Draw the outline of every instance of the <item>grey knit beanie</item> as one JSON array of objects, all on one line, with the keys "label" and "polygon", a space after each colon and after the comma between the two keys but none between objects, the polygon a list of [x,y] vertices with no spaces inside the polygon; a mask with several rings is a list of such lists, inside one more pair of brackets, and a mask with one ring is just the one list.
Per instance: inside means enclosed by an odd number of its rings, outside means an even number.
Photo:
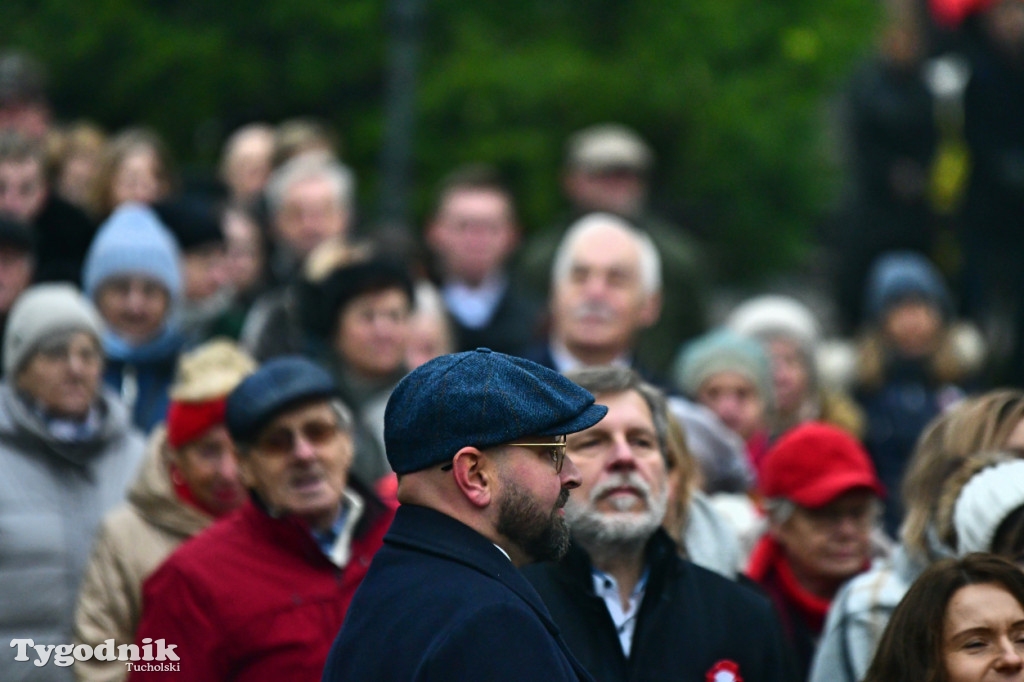
[{"label": "grey knit beanie", "polygon": [[672,378],[676,386],[690,397],[695,397],[702,384],[713,375],[727,371],[735,372],[749,379],[756,387],[762,400],[769,405],[773,404],[774,391],[769,361],[763,347],[757,342],[725,328],[711,332],[687,344],[677,357],[672,372]]},{"label": "grey knit beanie", "polygon": [[90,334],[100,341],[103,327],[102,320],[90,301],[70,284],[37,284],[25,290],[16,301],[8,317],[4,342],[3,372],[9,379],[14,377],[41,342],[60,333],[70,331],[82,331]]}]

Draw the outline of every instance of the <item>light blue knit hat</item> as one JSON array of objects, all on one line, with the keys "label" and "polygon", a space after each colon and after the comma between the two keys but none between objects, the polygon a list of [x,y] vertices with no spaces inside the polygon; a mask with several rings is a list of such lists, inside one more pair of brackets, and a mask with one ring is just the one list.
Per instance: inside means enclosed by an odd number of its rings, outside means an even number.
[{"label": "light blue knit hat", "polygon": [[100,285],[108,278],[121,275],[143,275],[156,280],[167,289],[172,302],[177,302],[181,294],[182,280],[179,248],[172,234],[161,222],[153,210],[146,205],[135,203],[121,205],[103,224],[92,241],[83,266],[83,287],[89,298],[95,301]]}]

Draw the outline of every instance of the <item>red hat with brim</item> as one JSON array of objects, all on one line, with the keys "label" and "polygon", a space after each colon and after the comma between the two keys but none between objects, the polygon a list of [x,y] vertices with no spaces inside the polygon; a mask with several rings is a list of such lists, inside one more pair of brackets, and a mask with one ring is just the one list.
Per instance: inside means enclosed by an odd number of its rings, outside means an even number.
[{"label": "red hat with brim", "polygon": [[794,428],[777,441],[764,458],[760,475],[760,488],[765,497],[786,499],[806,508],[819,508],[828,504],[844,493],[856,490],[866,490],[882,498],[885,492],[869,456],[861,444],[847,432],[829,424],[810,422]]}]

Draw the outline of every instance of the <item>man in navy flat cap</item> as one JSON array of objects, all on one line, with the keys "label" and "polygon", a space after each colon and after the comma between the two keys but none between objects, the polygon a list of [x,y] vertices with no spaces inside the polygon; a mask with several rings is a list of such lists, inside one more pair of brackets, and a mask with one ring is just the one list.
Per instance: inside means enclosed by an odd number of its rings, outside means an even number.
[{"label": "man in navy flat cap", "polygon": [[353,455],[351,414],[337,398],[337,388],[328,373],[307,359],[285,355],[268,362],[234,389],[226,401],[225,422],[238,450],[238,466],[252,501],[184,544],[144,582],[142,615],[135,641],[161,641],[176,648],[177,668],[168,671],[142,663],[132,668],[130,680],[187,679],[191,682],[313,681],[319,679],[331,645],[355,591],[366,572],[394,515],[394,508],[348,475]]},{"label": "man in navy flat cap", "polygon": [[555,372],[527,360],[479,349],[436,358],[408,374],[392,392],[385,415],[385,440],[388,460],[398,477],[399,510],[352,604],[324,669],[323,681],[592,680],[567,648],[541,599],[516,568],[531,562],[561,557],[569,545],[563,510],[571,489],[580,485],[580,473],[565,455],[565,436],[596,424],[607,412],[592,395]]}]

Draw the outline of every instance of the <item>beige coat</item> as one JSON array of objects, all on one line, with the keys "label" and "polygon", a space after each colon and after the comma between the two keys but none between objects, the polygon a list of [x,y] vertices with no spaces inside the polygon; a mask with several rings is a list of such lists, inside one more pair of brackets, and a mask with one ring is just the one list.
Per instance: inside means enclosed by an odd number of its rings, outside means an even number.
[{"label": "beige coat", "polygon": [[[149,442],[146,459],[128,495],[128,502],[108,513],[99,529],[81,586],[74,622],[76,641],[95,646],[112,637],[117,645],[132,643],[141,612],[141,584],[180,543],[208,526],[213,518],[180,500],[174,491],[167,463],[165,428],[161,425],[156,428]],[[128,676],[124,663],[90,660],[73,664],[77,680],[91,682],[123,680]]]}]

